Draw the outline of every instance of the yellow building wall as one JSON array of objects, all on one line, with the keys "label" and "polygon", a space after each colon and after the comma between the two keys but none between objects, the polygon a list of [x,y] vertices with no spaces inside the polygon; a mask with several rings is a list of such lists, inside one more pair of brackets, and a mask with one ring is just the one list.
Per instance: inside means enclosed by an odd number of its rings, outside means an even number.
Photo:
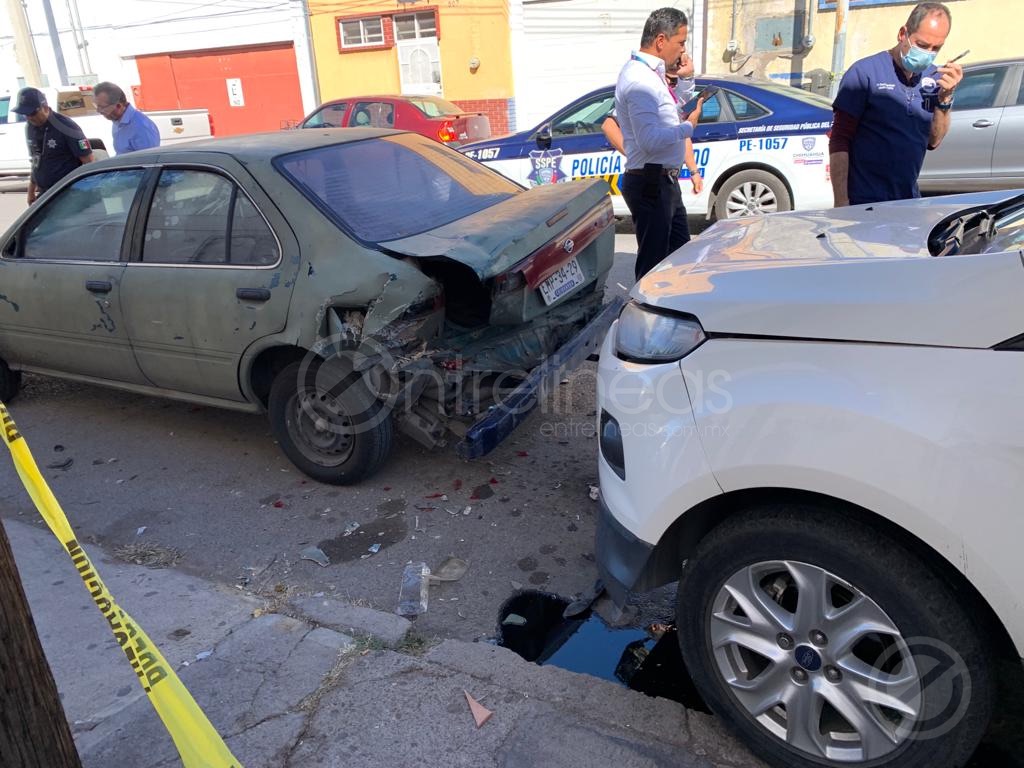
[{"label": "yellow building wall", "polygon": [[[836,17],[835,11],[816,11],[812,31],[817,41],[807,53],[787,48],[765,53],[755,53],[756,23],[759,19],[792,15],[797,4],[792,0],[718,0],[708,0],[707,73],[736,72],[767,76],[818,69],[831,71]],[[965,64],[994,59],[1019,57],[1021,53],[1019,25],[1010,23],[1014,17],[1024,21],[1024,0],[954,0],[946,2],[953,19],[951,32],[942,51],[935,62],[939,64],[969,48],[972,52],[959,63]],[[898,32],[915,4],[909,4],[851,8],[847,17],[844,71],[856,60],[896,45]],[[733,29],[733,9],[736,5],[735,38],[739,44],[739,52],[731,59],[727,53],[727,44]],[[798,6],[806,13],[812,1],[817,8],[817,0],[804,0]]]},{"label": "yellow building wall", "polygon": [[[445,0],[440,6],[415,3],[397,7],[395,2],[345,3],[341,12],[338,3],[310,2],[312,41],[322,101],[361,94],[396,94],[401,92],[398,48],[339,53],[338,17],[416,13],[437,7],[440,38],[442,97],[453,101],[507,99],[513,97],[513,87],[508,7],[504,0]],[[469,63],[475,56],[480,66],[473,72]]]}]

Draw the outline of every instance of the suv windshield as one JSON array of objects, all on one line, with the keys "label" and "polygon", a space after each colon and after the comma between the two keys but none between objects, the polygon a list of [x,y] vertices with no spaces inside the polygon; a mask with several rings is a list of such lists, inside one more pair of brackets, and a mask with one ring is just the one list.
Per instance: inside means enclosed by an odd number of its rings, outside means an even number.
[{"label": "suv windshield", "polygon": [[507,199],[523,190],[506,178],[478,163],[425,137],[412,133],[330,145],[278,157],[273,165],[307,197],[328,213],[336,223],[362,241],[376,243],[416,235],[478,212]]}]

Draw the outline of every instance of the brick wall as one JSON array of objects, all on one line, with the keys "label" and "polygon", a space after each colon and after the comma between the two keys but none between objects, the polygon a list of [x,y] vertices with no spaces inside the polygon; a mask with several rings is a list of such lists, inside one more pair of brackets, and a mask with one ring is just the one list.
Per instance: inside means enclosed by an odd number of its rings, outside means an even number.
[{"label": "brick wall", "polygon": [[489,119],[492,137],[507,133],[511,130],[509,117],[510,99],[485,99],[483,100],[457,100],[453,102],[465,111],[485,114]]}]

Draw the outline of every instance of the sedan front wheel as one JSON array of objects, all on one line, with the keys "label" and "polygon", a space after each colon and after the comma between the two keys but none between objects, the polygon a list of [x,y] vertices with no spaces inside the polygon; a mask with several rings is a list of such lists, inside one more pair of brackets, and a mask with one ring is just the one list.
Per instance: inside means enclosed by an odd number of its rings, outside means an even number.
[{"label": "sedan front wheel", "polygon": [[810,507],[780,506],[760,509],[725,522],[708,535],[684,569],[676,607],[680,642],[686,664],[709,706],[743,737],[755,752],[773,765],[795,768],[858,766],[877,768],[950,768],[963,765],[982,737],[991,713],[993,692],[990,652],[954,591],[909,550],[840,513]]}]

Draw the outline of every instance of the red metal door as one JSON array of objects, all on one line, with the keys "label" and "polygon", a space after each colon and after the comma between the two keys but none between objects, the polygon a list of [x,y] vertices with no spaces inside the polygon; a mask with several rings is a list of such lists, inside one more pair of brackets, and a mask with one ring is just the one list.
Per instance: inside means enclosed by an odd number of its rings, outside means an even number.
[{"label": "red metal door", "polygon": [[277,44],[140,56],[137,60],[141,86],[136,93],[137,103],[144,110],[207,108],[212,116],[217,136],[279,130],[289,122],[301,120],[303,112],[295,53],[292,43]]}]

